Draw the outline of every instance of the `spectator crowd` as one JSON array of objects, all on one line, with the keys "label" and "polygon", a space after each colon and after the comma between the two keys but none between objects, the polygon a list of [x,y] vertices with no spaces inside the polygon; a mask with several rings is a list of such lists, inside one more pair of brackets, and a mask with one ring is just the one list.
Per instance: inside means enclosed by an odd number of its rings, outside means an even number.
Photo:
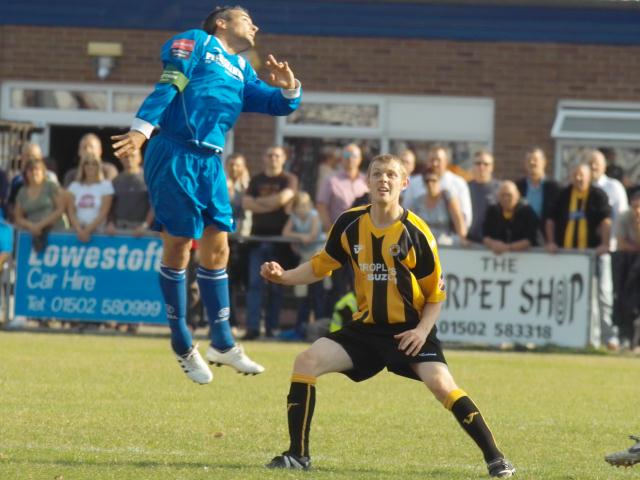
[{"label": "spectator crowd", "polygon": [[[402,205],[426,221],[439,245],[461,248],[486,248],[498,255],[539,247],[552,255],[561,250],[591,250],[596,255],[595,270],[597,290],[592,311],[599,317],[592,324],[593,343],[614,350],[624,346],[640,351],[640,207],[640,187],[626,189],[617,177],[624,173],[608,166],[604,151],[588,150],[571,168],[566,186],[546,176],[547,159],[541,148],[532,148],[523,155],[523,177],[513,181],[494,178],[495,157],[485,149],[475,153],[471,173],[452,166],[448,148],[435,144],[420,160],[409,148],[398,153],[410,177],[409,187],[402,193]],[[300,191],[298,178],[287,170],[287,150],[280,146],[269,147],[263,155],[261,171],[251,176],[244,156],[238,152],[228,155],[225,166],[229,194],[238,231],[232,238],[231,272],[232,324],[238,325],[237,293],[245,291],[246,315],[244,341],[264,336],[290,340],[306,339],[311,329],[310,318],[335,318],[337,305],[346,305],[354,276],[346,267],[334,273],[329,280],[295,290],[298,312],[292,329],[281,329],[280,321],[283,296],[280,285],[264,282],[259,273],[263,262],[277,259],[287,268],[309,259],[322,246],[329,228],[344,210],[368,203],[367,181],[362,169],[365,160],[361,146],[353,142],[340,149],[327,147],[317,171],[317,183],[312,192]],[[81,242],[89,242],[95,233],[145,235],[154,221],[144,180],[141,152],[135,151],[121,159],[121,168],[103,160],[101,141],[95,134],[87,133],[78,144],[77,167],[66,172],[61,185],[56,172],[48,169],[38,144],[24,144],[15,173],[0,171],[0,262],[7,263],[12,256],[13,227],[31,232],[33,249],[40,252],[47,244],[47,236],[51,230],[72,230]],[[199,301],[196,281],[189,282],[189,323],[193,329],[205,324]],[[197,265],[197,242],[192,245],[192,264]]]}]

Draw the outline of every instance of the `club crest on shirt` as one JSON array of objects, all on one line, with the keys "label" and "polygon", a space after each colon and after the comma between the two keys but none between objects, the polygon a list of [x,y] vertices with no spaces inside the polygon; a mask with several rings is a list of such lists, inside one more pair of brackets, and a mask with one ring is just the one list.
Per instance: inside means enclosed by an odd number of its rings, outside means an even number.
[{"label": "club crest on shirt", "polygon": [[389,253],[394,257],[399,255],[401,250],[399,245],[397,244],[392,244],[389,248]]}]

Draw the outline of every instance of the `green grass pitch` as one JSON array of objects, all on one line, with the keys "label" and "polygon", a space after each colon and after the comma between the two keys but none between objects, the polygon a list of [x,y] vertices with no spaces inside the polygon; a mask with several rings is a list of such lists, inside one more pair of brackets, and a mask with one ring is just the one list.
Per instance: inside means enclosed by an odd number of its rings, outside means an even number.
[{"label": "green grass pitch", "polygon": [[[488,478],[481,455],[453,418],[420,383],[384,373],[359,385],[336,373],[319,378],[316,410],[311,433],[312,470],[308,472],[269,471],[263,465],[287,447],[285,407],[292,361],[303,344],[246,343],[248,353],[267,367],[265,374],[255,377],[240,376],[228,368],[214,368],[215,379],[208,386],[195,385],[183,375],[171,353],[168,338],[0,332],[0,479],[92,479],[211,479],[439,479],[444,480]],[[637,358],[619,356],[445,351],[456,381],[479,405],[503,450],[518,469],[517,479],[637,479],[640,469],[613,469],[602,460],[605,453],[628,447],[627,434],[640,432],[639,395],[640,363]]]}]

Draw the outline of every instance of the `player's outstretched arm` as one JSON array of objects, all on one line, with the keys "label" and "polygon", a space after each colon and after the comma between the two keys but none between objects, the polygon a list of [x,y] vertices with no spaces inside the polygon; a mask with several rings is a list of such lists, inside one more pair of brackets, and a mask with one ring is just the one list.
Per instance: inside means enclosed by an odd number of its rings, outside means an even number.
[{"label": "player's outstretched arm", "polygon": [[121,158],[127,154],[137,149],[140,149],[147,139],[143,133],[136,130],[131,130],[126,133],[121,135],[110,136],[114,142],[112,145],[116,157]]},{"label": "player's outstretched arm", "polygon": [[265,262],[261,267],[261,276],[270,282],[286,285],[293,285],[308,284],[320,281],[323,277],[317,277],[314,273],[310,262],[306,262],[291,270],[284,270],[282,266],[276,262]]}]

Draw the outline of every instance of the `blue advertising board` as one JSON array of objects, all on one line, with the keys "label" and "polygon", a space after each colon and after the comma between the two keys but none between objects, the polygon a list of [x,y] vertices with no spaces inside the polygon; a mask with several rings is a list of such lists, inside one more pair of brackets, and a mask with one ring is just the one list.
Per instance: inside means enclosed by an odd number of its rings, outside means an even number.
[{"label": "blue advertising board", "polygon": [[159,237],[144,237],[93,235],[89,243],[81,243],[74,233],[50,233],[46,248],[38,254],[33,250],[31,235],[20,231],[17,242],[16,262],[15,315],[40,318],[72,319],[78,321],[116,321],[126,323],[144,323],[167,324],[158,278],[158,274],[162,255],[162,243]]}]

